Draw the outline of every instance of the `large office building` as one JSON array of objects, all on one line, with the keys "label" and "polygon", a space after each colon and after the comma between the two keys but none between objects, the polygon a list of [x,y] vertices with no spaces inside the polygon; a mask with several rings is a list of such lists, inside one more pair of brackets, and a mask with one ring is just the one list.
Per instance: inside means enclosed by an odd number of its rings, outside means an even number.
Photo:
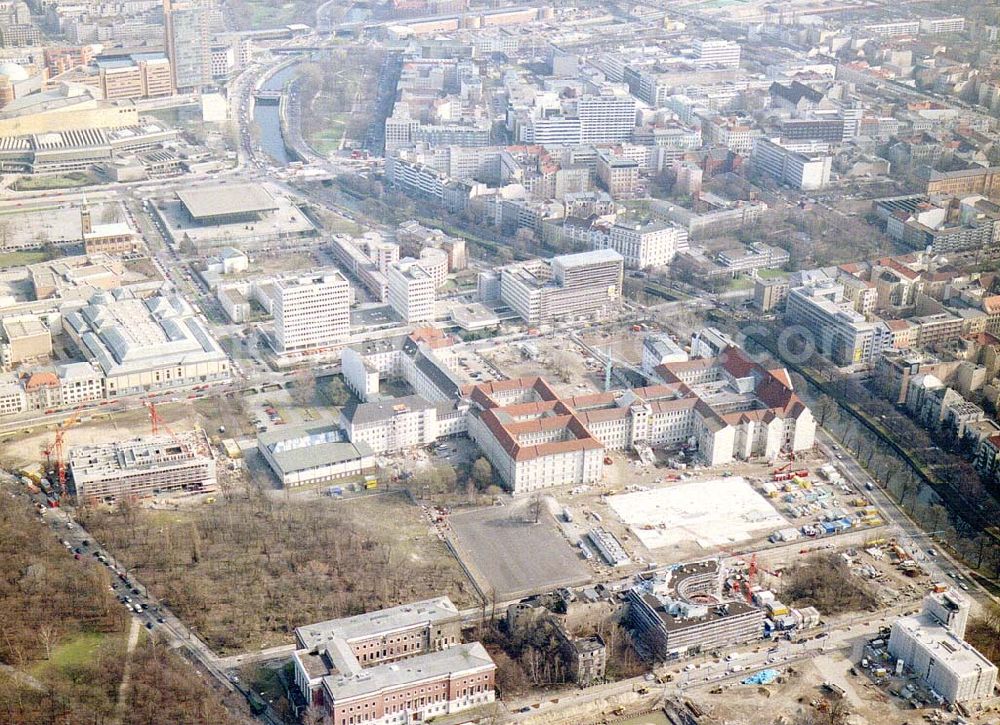
[{"label": "large office building", "polygon": [[75,447],[70,450],[68,464],[78,500],[82,502],[111,502],[127,496],[142,497],[180,491],[203,492],[213,489],[216,483],[214,458],[208,438],[202,430],[197,430],[180,434],[139,438],[122,442]]},{"label": "large office building", "polygon": [[824,280],[790,289],[785,300],[787,321],[802,326],[812,334],[812,341],[821,353],[839,365],[848,365],[874,362],[880,352],[891,345],[891,333],[884,323],[867,321],[865,316],[855,310],[852,302],[846,298],[844,285],[832,280]]},{"label": "large office building", "polygon": [[435,282],[430,273],[417,260],[406,258],[388,266],[388,301],[393,310],[407,323],[417,323],[428,322],[434,319]]},{"label": "large office building", "polygon": [[679,251],[685,251],[688,246],[688,235],[687,230],[673,223],[652,222],[647,223],[619,221],[612,226],[607,237],[599,242],[622,255],[625,267],[631,269],[642,269],[669,265]]},{"label": "large office building", "polygon": [[533,260],[501,268],[501,299],[529,324],[534,325],[577,316],[591,316],[608,313],[621,297],[624,261],[622,255],[609,248],[590,252],[555,257],[550,260]]},{"label": "large office building", "polygon": [[739,67],[741,56],[741,46],[735,42],[718,39],[706,39],[696,38],[693,43],[694,55],[697,65],[701,67],[734,68]]},{"label": "large office building", "polygon": [[889,652],[928,687],[950,703],[966,703],[991,697],[997,680],[997,667],[963,639],[969,612],[969,602],[951,590],[940,593],[932,593],[926,598],[920,614],[899,619],[893,624],[888,645]]},{"label": "large office building", "polygon": [[[433,403],[453,402],[459,397],[464,379],[457,373],[455,344],[456,339],[435,328],[417,328],[410,334],[391,338],[370,340],[345,347],[341,355],[341,367],[345,382],[363,403],[380,400],[380,383],[387,378],[405,379],[417,395]],[[444,428],[443,436],[459,432]]]},{"label": "large office building", "polygon": [[339,270],[316,275],[275,279],[273,305],[275,350],[280,354],[305,354],[322,351],[339,345],[346,341],[350,331],[350,284]]},{"label": "large office building", "polygon": [[600,93],[583,95],[577,102],[577,113],[580,123],[580,143],[602,143],[630,141],[636,125],[636,101],[630,94],[622,90],[606,87]]},{"label": "large office building", "polygon": [[757,138],[753,146],[753,160],[755,169],[772,177],[778,181],[798,190],[817,190],[825,187],[831,182],[832,164],[832,157],[824,154],[807,154],[793,150],[766,138]]},{"label": "large office building", "polygon": [[346,430],[349,438],[355,444],[365,443],[375,454],[392,453],[411,448],[425,446],[435,442],[439,435],[436,405],[416,394],[399,398],[392,398],[381,401],[350,405],[341,410],[341,427]]},{"label": "large office building", "polygon": [[211,8],[209,0],[163,0],[165,44],[173,75],[173,85],[179,91],[199,91],[212,85],[211,42]]},{"label": "large office building", "polygon": [[493,702],[495,665],[480,643],[461,643],[461,614],[446,596],[349,617],[300,627],[295,630],[297,649],[293,654],[294,680],[306,703],[324,713],[327,722],[337,725],[396,725],[400,723],[421,721]]},{"label": "large office building", "polygon": [[70,339],[103,373],[106,398],[110,399],[133,394],[209,383],[229,381],[231,373],[228,357],[186,301],[177,294],[160,294],[143,298],[127,287],[95,293],[84,307],[65,315],[63,327]]},{"label": "large office building", "polygon": [[581,419],[542,378],[525,378],[487,383],[475,386],[470,396],[474,406],[469,413],[469,434],[493,465],[497,474],[514,493],[523,493],[553,486],[594,483],[603,477],[604,445],[588,430]]},{"label": "large office building", "polygon": [[718,357],[674,361],[658,365],[653,372],[663,383],[643,388],[603,392],[562,398],[541,377],[495,381],[474,386],[468,394],[467,432],[484,453],[505,485],[516,494],[554,486],[593,483],[603,476],[601,464],[606,450],[636,450],[693,448],[707,465],[724,465],[735,460],[776,459],[782,454],[807,452],[815,443],[816,424],[811,412],[794,391],[785,369],[769,370],[751,360],[742,350],[731,346]]},{"label": "large office building", "polygon": [[134,53],[129,55],[100,57],[96,60],[96,64],[101,91],[106,99],[126,99],[163,97],[172,95],[174,89],[172,68],[169,61],[162,53]]},{"label": "large office building", "polygon": [[722,596],[721,573],[718,560],[679,565],[642,581],[628,592],[628,620],[634,633],[658,660],[761,640],[764,632],[764,616],[762,610],[744,601],[726,599]]}]

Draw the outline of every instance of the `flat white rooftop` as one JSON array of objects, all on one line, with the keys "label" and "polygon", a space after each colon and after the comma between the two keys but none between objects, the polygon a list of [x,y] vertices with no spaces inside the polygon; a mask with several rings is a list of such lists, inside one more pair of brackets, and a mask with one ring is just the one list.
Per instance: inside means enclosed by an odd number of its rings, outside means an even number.
[{"label": "flat white rooftop", "polygon": [[992,670],[996,667],[983,655],[968,643],[957,637],[928,613],[923,613],[914,616],[902,618],[895,625],[910,633],[922,647],[930,652],[934,660],[943,664],[958,676],[975,675],[984,670]]},{"label": "flat white rooftop", "polygon": [[787,522],[764,497],[757,493],[744,478],[738,476],[686,483],[659,489],[609,496],[608,503],[612,509],[648,549],[656,549],[692,541],[704,548],[712,548],[748,540],[759,532],[770,531],[787,526]]}]

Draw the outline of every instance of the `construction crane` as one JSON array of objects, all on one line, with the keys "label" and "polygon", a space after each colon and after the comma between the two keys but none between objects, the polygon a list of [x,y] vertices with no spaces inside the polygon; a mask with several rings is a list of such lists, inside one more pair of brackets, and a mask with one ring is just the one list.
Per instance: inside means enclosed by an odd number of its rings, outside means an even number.
[{"label": "construction crane", "polygon": [[173,432],[159,413],[154,402],[150,400],[144,401],[145,407],[149,410],[149,414],[151,426],[151,431],[153,435],[157,435],[163,430],[173,438],[177,437]]},{"label": "construction crane", "polygon": [[748,603],[752,601],[752,589],[755,579],[760,571],[776,578],[781,578],[781,573],[763,568],[758,562],[756,553],[751,554],[749,560],[742,555],[732,552],[723,550],[724,553],[742,563],[747,567],[746,582],[742,584],[738,579],[734,579],[731,583],[732,589],[734,594],[738,595],[742,592]]},{"label": "construction crane", "polygon": [[[65,457],[64,438],[66,430],[76,424],[79,420],[79,414],[75,413],[60,424],[56,431],[55,438],[51,451],[55,455],[57,475],[58,489],[60,498],[66,494],[66,464]],[[45,451],[48,456],[50,451]]]}]

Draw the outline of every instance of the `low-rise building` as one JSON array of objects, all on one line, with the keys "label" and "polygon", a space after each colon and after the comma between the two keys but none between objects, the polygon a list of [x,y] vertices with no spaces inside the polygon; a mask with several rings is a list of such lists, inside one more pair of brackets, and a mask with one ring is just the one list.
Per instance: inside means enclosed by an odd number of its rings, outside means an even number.
[{"label": "low-rise building", "polygon": [[664,334],[649,334],[643,339],[642,371],[651,375],[657,367],[664,364],[679,362],[683,362],[689,359],[688,354],[681,345],[668,335]]},{"label": "low-rise building", "polygon": [[362,441],[349,442],[346,433],[336,425],[322,423],[293,426],[278,427],[258,435],[257,444],[258,450],[284,487],[290,487],[347,478],[372,472],[376,469],[374,455],[369,446]]},{"label": "low-rise building", "polygon": [[143,298],[128,287],[95,293],[85,306],[64,316],[64,330],[83,355],[99,367],[104,377],[104,397],[110,399],[137,393],[229,381],[231,373],[228,357],[186,301],[177,294],[161,294]]}]

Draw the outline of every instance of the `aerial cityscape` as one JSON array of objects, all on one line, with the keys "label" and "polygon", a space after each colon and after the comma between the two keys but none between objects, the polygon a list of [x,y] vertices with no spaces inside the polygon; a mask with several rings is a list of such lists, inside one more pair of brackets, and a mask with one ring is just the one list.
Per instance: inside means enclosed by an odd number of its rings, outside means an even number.
[{"label": "aerial cityscape", "polygon": [[0,725],[590,725],[998,725],[1000,645],[1000,4],[973,0],[582,0],[0,0]]}]

